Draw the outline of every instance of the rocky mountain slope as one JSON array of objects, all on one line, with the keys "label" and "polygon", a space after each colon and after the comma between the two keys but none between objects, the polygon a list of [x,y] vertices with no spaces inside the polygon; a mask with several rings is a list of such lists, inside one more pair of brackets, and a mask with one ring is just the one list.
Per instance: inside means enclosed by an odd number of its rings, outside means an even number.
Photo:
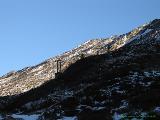
[{"label": "rocky mountain slope", "polygon": [[[37,114],[41,120],[51,119],[50,120],[62,119],[66,117],[72,117],[73,119],[84,120],[99,120],[122,119],[129,119],[133,118],[142,119],[158,119],[160,112],[160,94],[159,96],[160,88],[160,20],[156,19],[149,23],[135,29],[128,33],[122,35],[104,39],[97,39],[88,41],[85,43],[72,50],[50,59],[36,66],[26,68],[20,71],[8,73],[0,78],[0,110],[3,112],[12,112],[32,115]],[[62,59],[62,76],[55,78],[56,68],[56,60]],[[14,114],[8,116],[12,118],[19,118]],[[5,113],[4,118],[8,117]]]},{"label": "rocky mountain slope", "polygon": [[[0,95],[3,96],[19,94],[27,91],[37,87],[41,85],[47,81],[54,78],[55,77],[56,69],[56,60],[61,58],[62,62],[62,71],[64,71],[69,66],[73,63],[74,63],[81,58],[79,57],[83,54],[87,57],[93,55],[100,54],[104,54],[108,52],[109,51],[113,51],[127,44],[133,40],[135,39],[139,39],[140,35],[145,36],[145,34],[149,33],[153,33],[152,29],[147,26],[149,25],[146,24],[126,34],[118,36],[110,37],[112,38],[100,39],[90,40],[74,49],[70,51],[64,53],[60,55],[49,59],[45,61],[38,65],[31,67],[27,67],[21,70],[17,71],[13,71],[1,77],[0,78]],[[159,36],[154,36],[157,37]]]}]

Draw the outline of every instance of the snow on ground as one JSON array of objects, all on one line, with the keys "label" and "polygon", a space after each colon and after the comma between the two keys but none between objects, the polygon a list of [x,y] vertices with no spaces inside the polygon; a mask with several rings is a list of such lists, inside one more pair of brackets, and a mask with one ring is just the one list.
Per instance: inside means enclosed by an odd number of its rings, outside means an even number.
[{"label": "snow on ground", "polygon": [[135,40],[140,38],[140,35],[137,35],[127,41],[124,42],[123,46],[124,46],[130,43]]},{"label": "snow on ground", "polygon": [[61,119],[57,119],[60,120],[77,120],[77,117],[76,116],[72,117],[65,117],[65,116]]},{"label": "snow on ground", "polygon": [[113,120],[121,120],[122,119],[122,115],[118,114],[116,111],[113,116]]},{"label": "snow on ground", "polygon": [[126,34],[123,39],[124,43],[121,47],[128,44],[137,39],[140,39],[141,36],[144,36],[148,33],[152,31],[152,29],[148,29],[143,32],[145,33],[139,34],[128,40],[126,36]]},{"label": "snow on ground", "polygon": [[2,120],[3,119],[1,115],[0,116],[0,120]]},{"label": "snow on ground", "polygon": [[39,116],[39,115],[34,114],[36,115],[23,115],[13,114],[12,117],[15,118],[26,120],[37,120]]},{"label": "snow on ground", "polygon": [[92,110],[97,111],[105,109],[107,107],[93,107]]},{"label": "snow on ground", "polygon": [[156,107],[154,110],[155,112],[160,113],[160,107]]},{"label": "snow on ground", "polygon": [[[136,115],[127,115],[126,113],[120,114],[116,112],[115,112],[113,116],[113,120],[143,120],[147,117],[147,113],[145,112],[143,112],[138,115],[134,114]],[[135,113],[136,113],[136,112],[135,111]]]},{"label": "snow on ground", "polygon": [[156,40],[156,41],[160,41],[160,34],[159,34],[155,36]]},{"label": "snow on ground", "polygon": [[155,77],[159,77],[160,76],[160,72],[158,71],[149,71],[151,72],[145,71],[144,74],[146,77],[150,77],[154,76]]},{"label": "snow on ground", "polygon": [[122,100],[121,103],[122,103],[120,107],[118,108],[121,109],[129,107],[128,106],[128,101],[124,100]]},{"label": "snow on ground", "polygon": [[147,29],[144,33],[140,34],[143,36],[152,31],[152,29]]}]

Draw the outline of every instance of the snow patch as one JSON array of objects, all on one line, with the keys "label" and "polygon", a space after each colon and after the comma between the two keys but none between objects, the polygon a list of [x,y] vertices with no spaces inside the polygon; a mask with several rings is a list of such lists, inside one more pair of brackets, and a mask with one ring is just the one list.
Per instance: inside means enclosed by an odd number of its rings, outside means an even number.
[{"label": "snow patch", "polygon": [[146,77],[154,77],[152,76],[156,77],[160,76],[160,72],[158,71],[149,71],[151,72],[145,71],[144,74]]},{"label": "snow patch", "polygon": [[3,119],[1,115],[0,116],[0,120],[2,120]]},{"label": "snow patch", "polygon": [[38,120],[38,119],[40,115],[35,115],[37,114],[33,115],[23,115],[13,114],[12,117],[16,119],[30,120]]},{"label": "snow patch", "polygon": [[156,107],[154,110],[154,112],[160,113],[160,107]]},{"label": "snow patch", "polygon": [[126,34],[123,39],[124,39],[124,43],[123,46],[128,44],[133,41],[137,39],[140,39],[141,36],[144,36],[148,33],[152,31],[152,29],[146,29],[148,30],[144,30],[146,31],[141,34],[139,34],[128,40],[127,41]]},{"label": "snow patch", "polygon": [[65,116],[61,119],[57,119],[60,120],[77,120],[79,119],[75,116],[71,117],[67,117]]},{"label": "snow patch", "polygon": [[88,52],[87,50],[87,54],[92,54],[93,52],[93,50],[91,48]]},{"label": "snow patch", "polygon": [[93,110],[96,111],[103,110],[106,108],[104,107],[93,107],[92,111]]},{"label": "snow patch", "polygon": [[128,44],[135,40],[140,38],[140,35],[137,35],[127,41],[125,43],[123,46]]},{"label": "snow patch", "polygon": [[160,34],[159,34],[155,36],[156,40],[156,41],[160,41]]},{"label": "snow patch", "polygon": [[118,114],[116,111],[113,116],[113,120],[121,120],[122,119],[122,115]]},{"label": "snow patch", "polygon": [[124,100],[121,101],[122,105],[118,108],[120,109],[123,109],[128,107],[128,101]]},{"label": "snow patch", "polygon": [[152,31],[152,29],[147,29],[144,33],[140,34],[143,36]]}]

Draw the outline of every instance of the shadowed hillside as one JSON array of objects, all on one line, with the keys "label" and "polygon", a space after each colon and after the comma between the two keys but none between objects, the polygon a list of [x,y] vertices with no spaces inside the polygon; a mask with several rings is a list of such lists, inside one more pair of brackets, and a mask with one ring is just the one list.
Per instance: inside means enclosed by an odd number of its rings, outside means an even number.
[{"label": "shadowed hillside", "polygon": [[[71,51],[72,59],[69,59],[62,63],[62,73],[54,79],[51,79],[39,86],[20,94],[7,96],[2,96],[0,99],[0,108],[2,112],[21,112],[21,114],[38,114],[40,120],[56,120],[64,117],[62,116],[75,117],[79,120],[108,120],[115,119],[117,116],[122,119],[129,119],[133,118],[150,120],[151,119],[158,119],[160,112],[160,94],[159,96],[160,88],[160,20],[156,19],[148,24],[138,28],[126,34],[114,38],[108,39],[109,42],[105,44],[106,40],[99,41],[91,41],[88,43],[83,44],[88,46],[88,51],[94,51],[94,54],[87,55],[83,50],[87,50],[83,45]],[[101,46],[100,50],[97,54],[94,50],[94,45],[96,45]],[[84,52],[82,58],[82,53],[75,57],[75,51],[77,52],[77,49]],[[67,66],[64,70],[63,66]],[[89,46],[92,46],[90,49]]]}]

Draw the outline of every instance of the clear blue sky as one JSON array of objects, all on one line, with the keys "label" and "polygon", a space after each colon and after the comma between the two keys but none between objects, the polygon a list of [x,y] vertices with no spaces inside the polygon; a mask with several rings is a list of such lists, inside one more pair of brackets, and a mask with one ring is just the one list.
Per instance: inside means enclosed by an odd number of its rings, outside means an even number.
[{"label": "clear blue sky", "polygon": [[1,0],[0,3],[0,76],[12,70],[17,70],[22,68],[40,63],[44,60],[71,49],[84,42],[90,39],[95,38],[102,38],[109,37],[112,35],[125,33],[138,26],[156,18],[160,18],[160,0]]}]

